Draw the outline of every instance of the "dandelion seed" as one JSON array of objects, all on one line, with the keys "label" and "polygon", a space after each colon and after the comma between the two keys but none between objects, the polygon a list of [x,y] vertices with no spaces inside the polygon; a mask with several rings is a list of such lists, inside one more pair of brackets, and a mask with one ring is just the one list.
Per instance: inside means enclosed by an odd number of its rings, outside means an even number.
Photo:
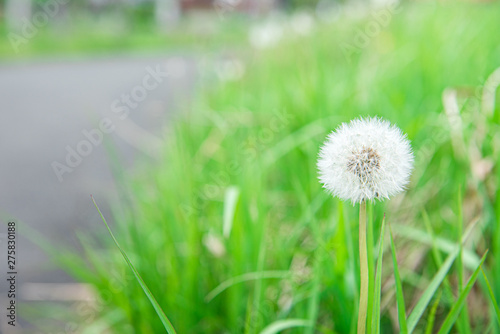
[{"label": "dandelion seed", "polygon": [[413,166],[413,153],[409,142],[405,134],[398,128],[387,121],[377,118],[360,118],[340,125],[335,131],[330,134],[321,149],[317,165],[319,170],[319,179],[327,191],[343,200],[350,200],[353,204],[375,199],[383,200],[403,191],[408,183]]}]

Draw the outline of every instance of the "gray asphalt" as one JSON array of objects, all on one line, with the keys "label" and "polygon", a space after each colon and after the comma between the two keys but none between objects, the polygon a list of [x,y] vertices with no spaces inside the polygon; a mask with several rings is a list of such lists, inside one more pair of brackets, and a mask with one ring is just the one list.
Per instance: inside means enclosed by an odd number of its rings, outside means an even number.
[{"label": "gray asphalt", "polygon": [[[117,198],[117,190],[110,168],[108,151],[95,134],[101,121],[108,125],[104,119],[109,118],[115,130],[103,135],[104,140],[114,144],[122,157],[123,169],[132,174],[137,161],[155,164],[158,145],[163,139],[164,127],[173,113],[182,109],[186,104],[196,85],[198,75],[196,61],[187,58],[155,55],[151,56],[113,56],[90,59],[50,60],[31,62],[18,62],[0,65],[0,221],[0,233],[6,233],[5,223],[11,219],[21,224],[25,224],[41,234],[43,238],[54,245],[74,246],[74,231],[93,231],[100,222],[88,195],[93,194],[108,213],[105,204]],[[18,236],[17,257],[18,285],[28,282],[42,282],[48,283],[71,282],[71,277],[51,266],[46,255],[20,232]],[[69,166],[66,160],[69,150],[79,150],[86,154],[74,168]],[[1,248],[0,273],[5,273],[6,234],[0,234]],[[130,106],[128,116],[124,117],[126,102],[115,101],[123,95],[135,93],[136,99],[128,102]],[[64,165],[72,170],[61,175],[61,182],[53,168],[54,161]],[[90,147],[84,141],[90,142],[82,131],[90,131],[95,135]],[[161,74],[150,75],[159,68]],[[74,157],[69,161],[78,162]]]}]

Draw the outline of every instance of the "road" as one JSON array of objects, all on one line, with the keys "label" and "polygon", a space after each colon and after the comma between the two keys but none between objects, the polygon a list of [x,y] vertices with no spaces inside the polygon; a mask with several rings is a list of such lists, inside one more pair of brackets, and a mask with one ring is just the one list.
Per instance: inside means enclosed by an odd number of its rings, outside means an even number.
[{"label": "road", "polygon": [[[108,214],[105,204],[117,198],[117,191],[110,169],[108,148],[103,142],[112,144],[121,155],[122,168],[132,174],[134,170],[134,164],[138,159],[154,164],[163,138],[164,128],[173,112],[183,108],[194,89],[198,77],[196,62],[192,59],[173,56],[149,56],[111,56],[89,59],[40,60],[35,62],[18,62],[0,64],[0,209],[1,233],[6,233],[6,222],[13,219],[18,225],[17,259],[18,287],[27,282],[56,283],[71,282],[71,278],[51,265],[46,255],[33,243],[26,238],[21,226],[25,225],[41,234],[43,239],[56,246],[76,247],[75,231],[91,231],[101,223],[88,195],[93,194]],[[0,233],[0,254],[4,254],[6,235]],[[6,265],[3,255],[0,263],[2,274]],[[2,277],[1,292],[6,287]]]}]

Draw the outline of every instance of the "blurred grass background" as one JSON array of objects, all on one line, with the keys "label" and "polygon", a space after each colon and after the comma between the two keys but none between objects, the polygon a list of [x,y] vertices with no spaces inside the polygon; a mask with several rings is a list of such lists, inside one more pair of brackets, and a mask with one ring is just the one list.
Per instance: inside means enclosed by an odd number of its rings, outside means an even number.
[{"label": "blurred grass background", "polygon": [[[371,247],[376,246],[383,213],[394,232],[407,309],[411,309],[439,267],[431,251],[433,241],[445,257],[459,236],[462,215],[465,228],[477,223],[464,247],[464,263],[467,278],[485,249],[491,249],[485,268],[497,299],[500,295],[500,267],[495,265],[500,257],[500,171],[498,167],[500,147],[500,111],[497,102],[491,111],[485,107],[484,91],[495,97],[499,79],[487,79],[500,65],[500,4],[496,3],[428,3],[401,4],[371,37],[365,32],[376,24],[376,10],[358,16],[341,15],[330,22],[315,20],[308,31],[297,32],[287,15],[278,22],[281,38],[266,49],[249,47],[244,24],[224,21],[230,28],[213,35],[213,41],[222,41],[226,48],[234,42],[236,58],[228,64],[241,70],[224,83],[202,82],[197,99],[177,116],[169,130],[163,162],[159,167],[143,166],[142,174],[132,179],[116,170],[116,177],[121,180],[123,201],[114,208],[115,234],[179,333],[258,333],[270,324],[287,319],[305,319],[315,325],[287,329],[284,333],[355,333],[358,282],[357,231],[357,209],[325,194],[318,181],[315,163],[319,147],[328,133],[344,122],[359,116],[381,116],[400,126],[410,137],[416,156],[415,170],[407,193],[371,207],[373,232]],[[163,333],[162,324],[104,229],[81,237],[85,255],[69,253],[59,256],[60,264],[79,281],[91,283],[100,299],[87,313],[76,312],[82,333]],[[468,321],[458,321],[453,332],[500,333],[500,328],[482,278],[467,299]],[[382,290],[382,333],[398,332],[392,266],[385,265]],[[437,329],[457,296],[458,267],[451,271],[447,283],[453,293],[440,298],[436,313]],[[152,35],[136,46],[156,45],[160,38]],[[423,319],[415,331],[423,334],[427,324]],[[95,44],[84,48],[99,49],[99,39],[92,39]],[[44,47],[30,44],[38,52],[44,53]],[[120,48],[127,44],[126,40],[115,43]],[[225,290],[214,290],[224,281]],[[460,113],[452,112],[455,102]],[[423,222],[427,213],[430,224]]]},{"label": "blurred grass background", "polygon": [[[14,0],[0,0],[0,60],[28,59],[32,57],[103,55],[121,53],[136,53],[145,54],[153,52],[200,52],[220,49],[226,46],[237,47],[245,41],[245,32],[249,22],[249,16],[237,9],[237,3],[222,1],[227,6],[219,8],[208,1],[166,1],[142,0],[125,3],[120,1],[106,0],[101,1],[81,0],[66,1],[62,0],[22,0],[16,5]],[[165,21],[173,21],[164,26],[155,19],[156,11],[156,2],[174,3],[173,12]],[[201,4],[205,6],[208,2],[210,11],[206,7],[197,8]]]},{"label": "blurred grass background", "polygon": [[134,53],[142,54],[154,52],[196,52],[217,50],[229,45],[236,47],[242,44],[246,24],[236,19],[229,19],[225,21],[214,20],[212,24],[207,17],[203,18],[207,25],[196,22],[197,17],[185,20],[168,32],[160,32],[149,24],[137,24],[134,28],[118,29],[106,23],[98,24],[84,20],[78,20],[68,29],[59,30],[53,27],[45,26],[39,29],[35,37],[28,42],[20,45],[17,53],[8,37],[8,30],[5,26],[0,28],[0,58],[5,60],[28,59],[32,57],[69,56],[80,56],[105,55],[119,53]]}]

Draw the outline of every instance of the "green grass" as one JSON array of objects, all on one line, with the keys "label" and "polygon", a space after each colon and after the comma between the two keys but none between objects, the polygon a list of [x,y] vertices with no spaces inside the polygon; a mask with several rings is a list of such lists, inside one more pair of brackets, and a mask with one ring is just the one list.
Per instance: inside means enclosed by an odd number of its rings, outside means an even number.
[{"label": "green grass", "polygon": [[107,222],[95,201],[92,196],[92,200],[97,210],[109,233],[115,244],[120,251],[123,257],[130,269],[134,274],[135,278],[150,301],[165,329],[168,334],[176,334],[175,330],[172,325],[170,321],[163,311],[161,307],[156,300],[153,294],[152,294],[133,264],[132,263],[127,255],[120,246],[118,242],[112,232]]},{"label": "green grass", "polygon": [[[499,22],[499,4],[408,4],[367,45],[347,59],[339,45],[350,42],[372,19],[346,19],[318,25],[309,37],[288,37],[272,50],[246,52],[246,71],[242,80],[203,87],[198,99],[172,123],[161,167],[145,167],[144,174],[135,180],[123,180],[130,204],[115,207],[114,232],[124,250],[178,333],[249,333],[273,333],[288,327],[283,333],[355,333],[359,282],[357,246],[357,208],[326,195],[319,185],[315,166],[318,150],[326,135],[340,124],[360,115],[378,115],[398,124],[411,138],[417,162],[407,193],[373,207],[371,238],[379,235],[384,212],[393,229],[401,286],[407,314],[399,310],[411,333],[431,332],[427,324],[465,334],[469,325],[473,333],[499,333],[496,301],[500,297],[500,245],[500,171],[498,167],[500,118],[498,102],[493,115],[482,114],[476,90],[500,64]],[[66,261],[65,268],[81,280],[91,282],[103,300],[97,315],[115,333],[164,333],[162,322],[104,229],[99,243],[87,241],[85,260]],[[380,310],[380,333],[394,333],[399,324],[392,266],[386,257],[381,278],[371,262],[371,273],[381,285],[382,298],[373,295],[372,300]],[[456,88],[463,126],[459,134],[451,131],[441,100],[444,89]],[[490,281],[473,286],[480,267]],[[491,161],[494,167],[480,176],[475,171]],[[481,267],[480,255],[489,248],[489,256]],[[467,294],[475,303],[465,312]],[[457,191],[462,194],[457,205]],[[457,282],[470,282],[464,287]]]},{"label": "green grass", "polygon": [[[398,320],[399,326],[399,332],[404,334],[408,334],[408,328],[406,316],[406,311],[403,291],[402,284],[398,267],[394,242],[392,234],[392,231],[390,231],[391,251],[392,255],[394,272],[395,284],[397,299]],[[424,298],[419,299],[424,301]],[[433,292],[430,293],[433,295]]]},{"label": "green grass", "polygon": [[[379,250],[377,258],[376,277],[374,283],[374,297],[371,327],[371,333],[376,334],[380,334],[380,325],[381,303],[381,291],[383,262],[383,258],[385,231],[385,216],[384,218],[381,227],[380,239],[379,244]],[[391,246],[393,245],[393,241],[391,237]]]},{"label": "green grass", "polygon": [[[244,17],[227,15],[222,19],[214,13],[200,18],[187,16],[183,18],[178,25],[167,31],[162,32],[150,23],[146,23],[123,25],[117,25],[112,18],[103,21],[83,19],[77,16],[66,22],[64,29],[54,21],[37,29],[32,38],[24,38],[22,34],[13,35],[7,28],[4,22],[0,21],[0,59],[7,60],[41,57],[99,55],[123,53],[179,52],[192,53],[222,50],[229,46],[240,47],[246,44],[247,38],[245,30],[249,20]],[[18,44],[19,39],[25,41]]]}]

